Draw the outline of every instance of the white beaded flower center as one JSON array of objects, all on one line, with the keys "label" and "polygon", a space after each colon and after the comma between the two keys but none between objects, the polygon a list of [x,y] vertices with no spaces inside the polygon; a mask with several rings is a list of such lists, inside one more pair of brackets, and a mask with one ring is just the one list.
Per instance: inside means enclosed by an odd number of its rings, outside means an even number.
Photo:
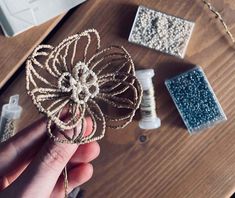
[{"label": "white beaded flower center", "polygon": [[87,102],[89,98],[93,98],[94,97],[99,93],[99,89],[97,80],[97,76],[93,71],[89,70],[86,64],[82,62],[78,62],[75,66],[72,71],[72,74],[68,72],[64,72],[60,77],[58,81],[58,86],[61,90],[63,92],[67,92],[71,93],[71,94],[70,98],[75,102],[79,104],[83,104]]}]

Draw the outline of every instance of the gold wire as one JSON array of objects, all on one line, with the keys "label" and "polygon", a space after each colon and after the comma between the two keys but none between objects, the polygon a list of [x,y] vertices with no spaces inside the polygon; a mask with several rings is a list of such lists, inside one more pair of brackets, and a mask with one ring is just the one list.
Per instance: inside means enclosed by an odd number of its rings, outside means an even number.
[{"label": "gold wire", "polygon": [[65,194],[65,198],[68,198],[68,181],[69,183],[68,178],[67,166],[66,165],[63,171],[64,179],[64,184]]},{"label": "gold wire", "polygon": [[223,26],[225,30],[225,31],[230,38],[233,43],[235,43],[235,39],[232,33],[229,29],[228,26],[222,16],[215,8],[216,7],[213,7],[211,3],[206,0],[202,0],[202,1],[206,6],[207,4],[207,6],[211,12],[215,14],[216,18],[218,18],[221,23]]}]

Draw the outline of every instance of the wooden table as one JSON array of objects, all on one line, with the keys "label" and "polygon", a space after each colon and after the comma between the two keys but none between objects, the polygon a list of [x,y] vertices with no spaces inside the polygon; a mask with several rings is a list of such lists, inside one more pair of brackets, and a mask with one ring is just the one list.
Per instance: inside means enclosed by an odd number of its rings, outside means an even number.
[{"label": "wooden table", "polygon": [[[158,114],[162,121],[162,125],[160,129],[148,131],[140,130],[138,126],[138,120],[134,120],[127,128],[119,131],[108,130],[105,137],[101,142],[101,155],[94,163],[94,177],[81,188],[85,190],[85,197],[90,198],[173,198],[229,198],[235,191],[235,121],[234,117],[235,107],[235,86],[234,82],[235,70],[235,50],[226,35],[221,25],[203,4],[201,0],[166,0],[162,1],[146,0],[90,0],[82,5],[69,16],[61,26],[47,42],[53,45],[57,44],[65,37],[89,28],[95,28],[100,32],[102,40],[102,46],[106,47],[111,43],[125,46],[132,56],[137,68],[154,68],[156,73],[154,81]],[[190,136],[187,131],[164,85],[164,80],[193,67],[194,64],[202,66],[228,118],[228,121],[198,135]],[[140,4],[196,22],[196,26],[189,44],[185,60],[181,60],[149,49],[128,43],[127,40],[137,8]],[[20,93],[21,104],[24,108],[24,112],[18,128],[22,128],[39,117],[25,92],[24,70],[11,83],[9,87],[0,95],[0,104],[5,103],[10,95]],[[214,6],[221,12],[233,34],[235,34],[235,7],[234,0],[212,0]]]},{"label": "wooden table", "polygon": [[63,17],[65,15],[61,15],[44,24],[33,28],[25,32],[14,37],[12,37],[6,38],[3,33],[2,31],[0,34],[0,87],[1,89],[4,85],[23,63],[27,57],[31,54],[32,50],[45,39],[45,38],[58,23]]}]

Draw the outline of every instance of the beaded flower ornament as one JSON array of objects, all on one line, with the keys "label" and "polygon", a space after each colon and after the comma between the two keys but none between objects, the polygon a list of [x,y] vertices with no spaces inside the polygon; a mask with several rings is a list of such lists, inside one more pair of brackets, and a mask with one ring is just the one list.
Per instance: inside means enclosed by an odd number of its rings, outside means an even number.
[{"label": "beaded flower ornament", "polygon": [[[90,29],[78,34],[76,34],[65,39],[56,47],[49,45],[39,45],[28,59],[26,69],[26,88],[34,103],[39,111],[47,116],[49,121],[47,126],[49,135],[56,141],[64,143],[72,143],[83,144],[101,139],[104,135],[106,127],[118,129],[124,127],[131,122],[136,110],[139,106],[142,95],[142,89],[135,75],[134,64],[129,54],[124,47],[118,46],[113,46],[100,50],[100,37],[98,32],[94,29]],[[88,136],[84,136],[84,121],[86,116],[91,117],[93,124],[92,132]],[[59,130],[63,138],[58,138],[53,134],[52,125],[55,125]],[[61,114],[66,107],[69,117],[67,121],[62,120]],[[73,135],[66,134],[66,130],[73,129]],[[82,123],[80,129],[77,128],[78,123]]]}]

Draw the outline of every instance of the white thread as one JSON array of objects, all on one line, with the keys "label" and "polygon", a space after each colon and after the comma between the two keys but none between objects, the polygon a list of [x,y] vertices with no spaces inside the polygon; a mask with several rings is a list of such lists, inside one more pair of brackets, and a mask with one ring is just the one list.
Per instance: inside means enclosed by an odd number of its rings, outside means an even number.
[{"label": "white thread", "polygon": [[141,113],[142,118],[139,123],[140,128],[145,129],[150,129],[159,128],[161,124],[160,120],[157,116],[156,111],[156,106],[154,92],[154,87],[152,82],[152,78],[154,75],[154,70],[152,69],[147,69],[145,70],[140,70],[136,71],[136,76],[137,78],[140,82],[142,86],[143,90],[143,95],[140,107]]},{"label": "white thread", "polygon": [[141,104],[140,109],[141,107],[141,113],[142,117],[146,119],[150,118],[151,119],[157,117],[156,110],[155,111],[156,107],[156,106],[154,94],[154,90],[153,86],[151,87],[147,90],[145,90],[143,91],[143,95]]}]

